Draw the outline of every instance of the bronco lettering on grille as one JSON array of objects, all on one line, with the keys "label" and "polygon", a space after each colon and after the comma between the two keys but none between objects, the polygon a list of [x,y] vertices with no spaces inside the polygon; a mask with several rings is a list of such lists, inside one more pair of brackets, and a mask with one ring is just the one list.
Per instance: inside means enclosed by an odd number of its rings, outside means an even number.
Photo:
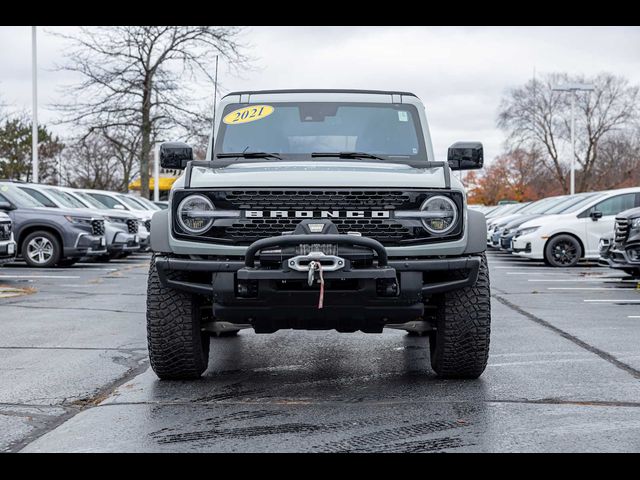
[{"label": "bronco lettering on grille", "polygon": [[310,210],[298,211],[276,210],[269,211],[255,210],[244,211],[244,218],[390,218],[390,211],[378,210],[380,211],[348,211],[330,210],[314,211]]}]

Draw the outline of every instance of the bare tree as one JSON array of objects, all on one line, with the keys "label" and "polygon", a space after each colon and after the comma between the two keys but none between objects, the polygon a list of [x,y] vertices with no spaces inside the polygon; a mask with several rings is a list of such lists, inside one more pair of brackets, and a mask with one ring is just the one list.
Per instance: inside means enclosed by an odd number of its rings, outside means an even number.
[{"label": "bare tree", "polygon": [[101,135],[95,133],[83,137],[66,148],[63,154],[66,167],[66,184],[73,187],[80,188],[100,189],[117,191],[122,189],[123,181],[121,168],[113,145]]},{"label": "bare tree", "polygon": [[594,93],[577,95],[576,121],[577,135],[576,162],[580,169],[578,191],[585,191],[591,188],[598,159],[598,146],[606,137],[630,126],[638,115],[636,105],[639,95],[638,86],[631,86],[626,79],[605,73],[592,78],[555,73],[546,76],[541,80],[533,80],[521,87],[511,90],[501,102],[498,118],[498,126],[507,132],[507,143],[510,149],[522,148],[538,154],[542,164],[553,173],[555,179],[564,192],[568,192],[566,159],[570,152],[570,97],[565,93],[552,91],[553,87],[568,83],[592,83],[595,87]]},{"label": "bare tree", "polygon": [[[217,26],[118,26],[112,27],[82,28],[80,35],[62,35],[70,40],[72,46],[67,54],[66,63],[60,68],[81,74],[82,81],[71,88],[69,101],[56,106],[66,113],[65,121],[88,127],[88,133],[98,130],[109,132],[116,130],[137,131],[136,135],[119,135],[123,138],[137,139],[139,146],[137,153],[142,184],[142,196],[149,197],[149,163],[154,136],[164,136],[170,131],[187,130],[200,114],[197,105],[200,100],[194,97],[189,85],[203,81],[210,85],[215,82],[213,66],[217,55],[228,64],[237,66],[248,61],[238,40],[241,29],[237,27]],[[125,149],[133,151],[133,143]]]}]

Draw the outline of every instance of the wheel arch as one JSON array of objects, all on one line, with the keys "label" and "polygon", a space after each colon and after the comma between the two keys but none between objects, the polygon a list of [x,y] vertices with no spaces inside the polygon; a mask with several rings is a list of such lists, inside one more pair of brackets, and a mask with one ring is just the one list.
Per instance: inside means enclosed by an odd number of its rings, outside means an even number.
[{"label": "wheel arch", "polygon": [[64,242],[63,235],[54,227],[49,225],[33,224],[25,227],[20,230],[19,236],[16,242],[17,244],[18,254],[22,254],[22,245],[25,238],[30,234],[37,231],[45,231],[54,235],[58,241],[61,249],[64,249]]},{"label": "wheel arch", "polygon": [[543,248],[543,258],[545,258],[546,252],[547,247],[550,241],[557,237],[561,235],[566,235],[574,238],[579,243],[581,250],[581,254],[580,259],[584,259],[586,254],[585,246],[582,240],[579,236],[572,232],[565,231],[561,231],[555,233],[548,238],[545,242]]}]

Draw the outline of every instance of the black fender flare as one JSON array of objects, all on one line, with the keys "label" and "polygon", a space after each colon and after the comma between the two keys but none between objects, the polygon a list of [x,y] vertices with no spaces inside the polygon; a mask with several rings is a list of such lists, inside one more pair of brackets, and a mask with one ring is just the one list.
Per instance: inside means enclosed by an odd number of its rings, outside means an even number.
[{"label": "black fender flare", "polygon": [[169,241],[169,209],[154,212],[151,221],[150,243],[152,252],[163,253],[171,253],[171,249]]},{"label": "black fender flare", "polygon": [[487,226],[486,219],[483,213],[468,208],[467,213],[468,222],[467,223],[467,244],[464,254],[473,254],[485,252],[487,247]]}]

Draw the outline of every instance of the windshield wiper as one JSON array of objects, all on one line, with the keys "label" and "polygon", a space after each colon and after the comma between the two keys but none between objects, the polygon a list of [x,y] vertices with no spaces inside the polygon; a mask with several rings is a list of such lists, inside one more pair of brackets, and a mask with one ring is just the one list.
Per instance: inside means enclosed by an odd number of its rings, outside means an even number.
[{"label": "windshield wiper", "polygon": [[312,157],[331,157],[349,159],[373,159],[377,160],[386,161],[384,158],[371,154],[363,152],[316,152],[311,154]]},{"label": "windshield wiper", "polygon": [[279,160],[283,160],[279,155],[274,153],[260,152],[239,152],[237,153],[220,153],[216,154],[216,158],[245,158],[249,159],[258,158],[274,158]]}]

